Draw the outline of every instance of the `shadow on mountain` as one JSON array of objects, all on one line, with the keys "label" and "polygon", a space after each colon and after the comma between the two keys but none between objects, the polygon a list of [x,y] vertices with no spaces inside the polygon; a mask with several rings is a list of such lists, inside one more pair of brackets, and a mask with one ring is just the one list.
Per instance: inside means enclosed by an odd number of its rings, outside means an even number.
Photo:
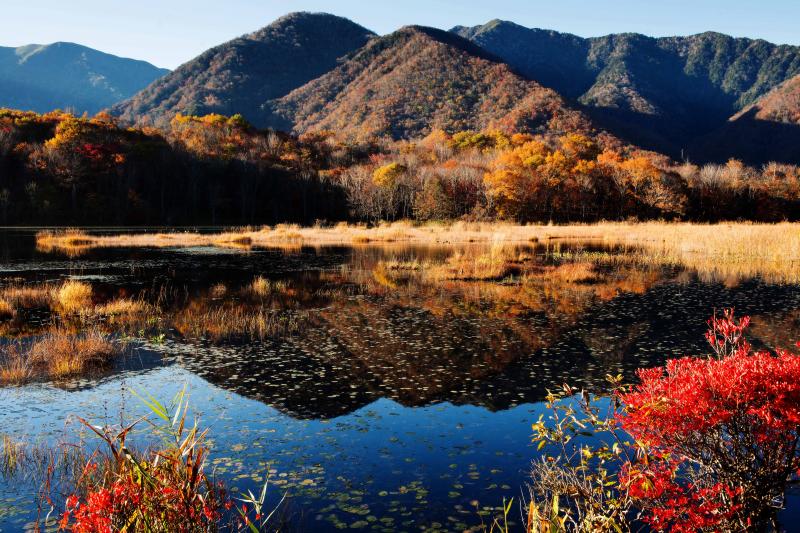
[{"label": "shadow on mountain", "polygon": [[800,125],[788,123],[763,120],[756,118],[758,110],[754,108],[738,118],[726,123],[718,130],[709,134],[700,141],[697,153],[692,153],[692,159],[699,162],[725,161],[731,158],[737,158],[751,165],[760,165],[773,162],[800,164]]}]

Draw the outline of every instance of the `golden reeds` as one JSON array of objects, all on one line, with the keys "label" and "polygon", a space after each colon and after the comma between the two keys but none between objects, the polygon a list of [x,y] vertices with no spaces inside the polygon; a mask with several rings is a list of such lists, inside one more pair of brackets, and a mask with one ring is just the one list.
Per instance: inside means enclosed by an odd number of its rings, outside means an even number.
[{"label": "golden reeds", "polygon": [[58,379],[84,374],[94,369],[102,368],[108,365],[113,357],[121,352],[123,348],[122,344],[96,329],[90,329],[79,334],[72,334],[64,329],[55,327],[27,343],[20,342],[0,348],[0,382],[4,384],[17,384],[25,382],[36,376]]},{"label": "golden reeds", "polygon": [[111,301],[94,307],[94,314],[97,315],[115,317],[137,315],[145,314],[152,310],[151,306],[140,300],[136,300],[124,298]]},{"label": "golden reeds", "polygon": [[30,285],[16,284],[3,287],[0,291],[0,300],[6,302],[10,307],[15,309],[28,308],[47,307],[51,304],[52,298],[52,286],[47,284]]},{"label": "golden reeds", "polygon": [[119,350],[117,346],[108,335],[96,330],[85,331],[79,335],[71,335],[57,328],[46,334],[31,345],[27,353],[27,361],[35,367],[45,369],[48,376],[55,378],[62,378],[81,374],[91,369],[105,366]]},{"label": "golden reeds", "polygon": [[55,292],[55,298],[59,311],[65,314],[76,314],[85,311],[91,307],[93,291],[91,285],[78,281],[70,280],[63,283]]},{"label": "golden reeds", "polygon": [[636,247],[644,251],[653,262],[675,264],[697,269],[701,276],[722,279],[738,276],[760,276],[770,281],[800,283],[800,223],[763,224],[751,223],[707,224],[650,222],[646,223],[604,223],[566,226],[544,225],[516,225],[499,222],[462,222],[421,225],[403,221],[368,227],[363,225],[341,224],[331,227],[302,227],[286,225],[257,229],[245,228],[236,232],[205,234],[181,232],[154,234],[95,236],[72,232],[61,235],[50,233],[40,235],[39,240],[52,248],[67,249],[71,246],[124,247],[149,246],[225,246],[232,242],[249,243],[253,246],[295,246],[301,242],[308,245],[327,245],[361,243],[371,245],[392,242],[443,244],[475,243],[537,244],[544,246],[566,240],[581,241]]},{"label": "golden reeds", "polygon": [[291,334],[299,331],[304,319],[303,313],[267,309],[260,307],[253,309],[243,305],[209,308],[202,306],[190,306],[178,312],[172,319],[173,326],[182,334],[188,337],[200,338],[207,337],[215,342],[236,337],[243,337],[257,339]]},{"label": "golden reeds", "polygon": [[10,302],[3,298],[0,298],[0,320],[4,320],[9,318],[13,318],[15,316],[16,312],[15,308],[12,306]]}]

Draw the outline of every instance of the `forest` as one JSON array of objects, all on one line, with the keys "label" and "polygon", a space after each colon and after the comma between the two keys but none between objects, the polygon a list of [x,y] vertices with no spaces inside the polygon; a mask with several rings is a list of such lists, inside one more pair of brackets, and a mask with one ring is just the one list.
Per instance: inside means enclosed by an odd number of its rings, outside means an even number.
[{"label": "forest", "polygon": [[297,136],[255,128],[239,115],[175,116],[166,128],[125,128],[107,113],[80,117],[60,111],[42,114],[0,109],[0,220],[3,224],[228,225],[396,220],[507,220],[524,223],[587,222],[602,220],[685,220],[707,222],[730,220],[776,221],[800,218],[800,167],[772,162],[756,169],[732,158],[725,164],[694,165],[626,145],[609,136],[553,128],[541,136],[500,130],[444,132],[438,129],[415,141],[393,141],[382,138],[355,141],[330,131],[318,131]]}]

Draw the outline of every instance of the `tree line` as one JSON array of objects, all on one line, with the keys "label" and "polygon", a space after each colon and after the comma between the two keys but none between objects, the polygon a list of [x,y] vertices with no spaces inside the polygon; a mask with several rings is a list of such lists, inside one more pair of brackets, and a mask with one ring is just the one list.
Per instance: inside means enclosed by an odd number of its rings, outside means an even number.
[{"label": "tree line", "polygon": [[773,162],[761,168],[748,167],[738,161],[700,167],[621,144],[607,136],[565,132],[546,136],[496,131],[446,133],[437,129],[418,141],[344,140],[332,132],[317,132],[297,137],[269,130],[256,130],[239,115],[175,116],[163,130],[125,128],[104,112],[89,119],[57,111],[45,114],[0,109],[0,220],[4,224],[118,224],[122,225],[251,224],[353,220],[372,222],[383,220],[505,219],[521,222],[588,222],[600,220],[653,219],[708,221],[733,220],[775,221],[800,219],[800,168]]}]

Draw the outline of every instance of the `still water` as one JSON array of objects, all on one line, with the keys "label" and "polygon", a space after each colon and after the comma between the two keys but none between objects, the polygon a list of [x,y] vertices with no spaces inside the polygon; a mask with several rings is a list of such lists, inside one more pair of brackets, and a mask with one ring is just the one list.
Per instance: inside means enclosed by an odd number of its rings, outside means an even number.
[{"label": "still water", "polygon": [[[635,368],[662,364],[667,357],[704,353],[705,320],[716,310],[727,306],[754,317],[751,338],[757,347],[792,346],[800,336],[800,287],[739,278],[716,279],[679,267],[607,261],[628,252],[585,243],[531,246],[512,250],[521,265],[491,280],[445,275],[436,267],[495,252],[478,245],[461,247],[401,245],[237,250],[204,248],[86,250],[77,255],[36,249],[33,230],[0,231],[0,286],[79,279],[92,283],[96,300],[137,297],[159,306],[170,319],[126,328],[134,349],[103,373],[67,382],[0,388],[0,429],[5,435],[35,443],[57,443],[76,431],[75,414],[99,424],[117,424],[146,412],[132,391],[146,392],[166,402],[185,387],[193,411],[210,430],[214,470],[231,488],[258,490],[268,475],[273,503],[287,496],[280,513],[289,530],[332,531],[347,528],[383,531],[459,531],[488,522],[505,499],[525,497],[529,465],[537,456],[529,427],[544,410],[544,396],[565,382],[602,393],[606,375],[620,372],[633,381]],[[18,480],[0,480],[0,531],[17,531],[33,521],[38,511],[33,486]],[[264,336],[227,331],[227,320],[266,310],[286,314],[292,325]],[[35,311],[2,325],[3,342],[32,335],[55,318],[44,311]],[[260,276],[269,281],[269,293],[255,297],[246,289]]]}]

